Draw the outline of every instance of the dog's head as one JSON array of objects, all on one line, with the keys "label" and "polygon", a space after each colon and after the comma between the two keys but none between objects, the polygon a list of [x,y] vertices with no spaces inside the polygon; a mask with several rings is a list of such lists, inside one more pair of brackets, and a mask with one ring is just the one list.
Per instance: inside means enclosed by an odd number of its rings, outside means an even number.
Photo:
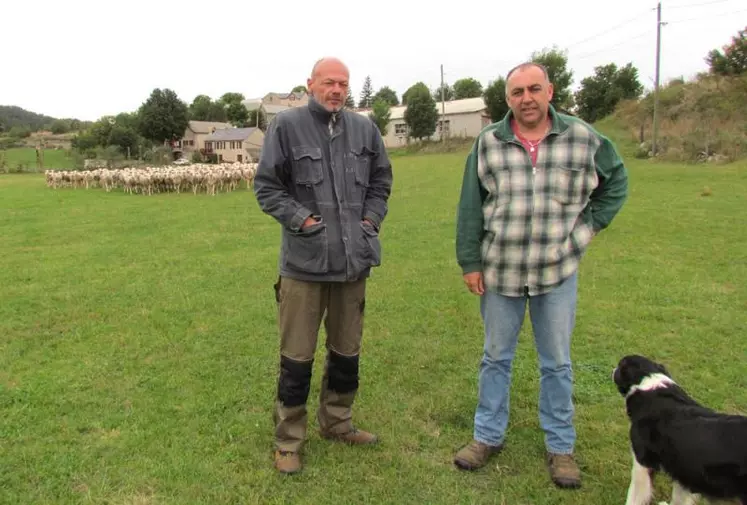
[{"label": "dog's head", "polygon": [[633,387],[641,387],[643,382],[648,378],[659,377],[663,375],[670,379],[671,377],[665,366],[641,355],[627,355],[620,360],[617,366],[613,371],[612,378],[618,390],[623,396],[627,396]]}]

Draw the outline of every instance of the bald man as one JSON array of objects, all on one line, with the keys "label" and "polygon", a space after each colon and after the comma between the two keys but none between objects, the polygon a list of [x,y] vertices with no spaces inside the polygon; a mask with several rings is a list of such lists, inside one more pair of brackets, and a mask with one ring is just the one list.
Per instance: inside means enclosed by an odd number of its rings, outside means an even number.
[{"label": "bald man", "polygon": [[349,69],[338,58],[323,58],[314,65],[307,84],[311,96],[308,105],[287,110],[277,115],[268,127],[255,180],[254,190],[260,208],[280,223],[282,232],[278,280],[274,287],[279,314],[280,368],[274,412],[275,434],[275,468],[282,473],[295,473],[301,469],[301,450],[307,427],[307,403],[319,328],[323,317],[327,334],[326,359],[317,415],[321,435],[327,439],[358,445],[376,444],[377,436],[353,426],[352,407],[359,385],[359,369],[367,279],[372,269],[381,264],[380,230],[387,212],[392,183],[392,168],[378,128],[367,116],[343,109],[349,86]]},{"label": "bald man", "polygon": [[539,362],[540,381],[539,418],[545,434],[546,462],[552,482],[562,488],[579,488],[582,477],[574,455],[576,438],[572,387],[571,336],[574,327],[577,290],[577,272],[583,255],[593,238],[611,224],[627,197],[627,171],[612,142],[582,120],[557,112],[551,103],[554,89],[544,66],[527,61],[508,72],[505,96],[510,109],[503,119],[486,127],[478,136],[465,166],[457,220],[456,253],[467,290],[480,297],[480,308],[484,326],[484,349],[478,377],[478,395],[473,439],[457,452],[453,461],[459,468],[471,471],[482,467],[503,448],[508,423],[511,371],[517,341],[528,306]]}]

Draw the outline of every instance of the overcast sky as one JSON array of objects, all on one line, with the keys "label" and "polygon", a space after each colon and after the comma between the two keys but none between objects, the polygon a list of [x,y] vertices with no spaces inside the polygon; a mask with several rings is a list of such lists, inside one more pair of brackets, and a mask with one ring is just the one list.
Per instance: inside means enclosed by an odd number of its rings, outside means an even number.
[{"label": "overcast sky", "polygon": [[[656,2],[647,0],[614,1],[605,4],[600,0],[533,1],[463,0],[442,3],[386,0],[321,3],[295,0],[265,1],[132,0],[118,3],[99,0],[37,0],[30,2],[3,0],[0,9],[5,47],[0,65],[0,105],[15,105],[46,115],[94,120],[104,115],[136,110],[154,88],[171,88],[188,104],[200,93],[216,98],[228,91],[241,92],[248,98],[260,97],[270,91],[288,91],[297,84],[304,84],[315,59],[330,54],[344,59],[351,71],[351,88],[357,100],[365,75],[370,75],[375,89],[387,84],[400,95],[418,80],[435,89],[440,83],[440,65],[444,64],[445,82],[473,76],[485,85],[540,49],[555,45],[568,50],[569,64],[574,74],[574,90],[596,65],[633,63],[639,70],[642,84],[651,89],[655,73]],[[662,5],[662,29],[661,82],[677,76],[689,77],[708,68],[703,60],[709,50],[722,47],[747,24],[747,3],[743,0],[663,0]]]}]

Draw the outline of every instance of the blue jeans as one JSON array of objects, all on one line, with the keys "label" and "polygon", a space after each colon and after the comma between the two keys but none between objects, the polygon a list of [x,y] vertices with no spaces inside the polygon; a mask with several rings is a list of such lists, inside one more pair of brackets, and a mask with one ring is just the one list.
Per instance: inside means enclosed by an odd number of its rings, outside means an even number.
[{"label": "blue jeans", "polygon": [[[577,295],[577,273],[553,290],[545,294],[528,298],[529,311],[539,360],[540,380],[539,413],[540,424],[545,434],[545,446],[548,451],[560,454],[573,453],[576,435],[573,423],[574,409],[572,398],[572,371],[570,355],[570,338],[574,326]],[[511,369],[519,334],[524,320],[528,297],[508,297],[486,291],[481,298],[481,312],[485,329],[484,351],[479,370],[478,404],[475,415],[474,439],[490,445],[499,445],[504,441],[509,415],[509,392],[511,380]]]}]

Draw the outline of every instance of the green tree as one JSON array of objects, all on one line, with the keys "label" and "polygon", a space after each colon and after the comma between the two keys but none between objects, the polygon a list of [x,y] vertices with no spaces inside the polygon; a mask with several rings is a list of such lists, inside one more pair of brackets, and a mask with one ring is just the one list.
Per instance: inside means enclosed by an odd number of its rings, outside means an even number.
[{"label": "green tree", "polygon": [[476,98],[482,96],[483,92],[482,84],[474,78],[469,77],[457,80],[453,85],[454,97],[455,100],[470,98]]},{"label": "green tree", "polygon": [[509,108],[506,98],[506,79],[502,76],[494,81],[490,82],[484,91],[483,96],[489,114],[492,122],[500,121],[505,116],[509,109]]},{"label": "green tree", "polygon": [[346,97],[345,106],[349,109],[355,109],[355,102],[350,88],[348,88],[347,96]]},{"label": "green tree", "polygon": [[383,86],[383,87],[379,89],[373,98],[374,101],[379,100],[383,100],[387,102],[391,106],[399,106],[399,101],[396,92],[387,86]]},{"label": "green tree", "polygon": [[112,116],[103,116],[93,123],[87,131],[93,138],[96,146],[104,147],[108,145],[110,136],[112,129],[116,123],[116,117]]},{"label": "green tree", "polygon": [[239,104],[245,100],[244,94],[233,92],[227,92],[222,95],[218,101],[225,106],[236,103],[240,103]]},{"label": "green tree", "polygon": [[426,91],[430,94],[428,87],[421,81],[414,84],[403,93],[402,98],[402,105],[407,105],[410,96],[414,93],[422,91]]},{"label": "green tree", "polygon": [[377,126],[380,131],[382,136],[386,135],[388,131],[388,127],[391,116],[389,103],[382,99],[376,99],[372,105],[372,111],[368,115]]},{"label": "green tree", "polygon": [[430,91],[424,83],[419,82],[406,91],[407,99],[407,107],[404,114],[404,118],[409,130],[409,136],[412,138],[421,139],[430,137],[435,133],[438,117],[438,113],[435,102]]},{"label": "green tree", "polygon": [[62,134],[67,133],[70,129],[70,125],[69,121],[61,119],[57,119],[51,123],[50,130],[55,134]]},{"label": "green tree", "polygon": [[373,90],[370,76],[366,76],[362,89],[358,106],[360,108],[366,109],[371,107],[372,103],[373,94]]},{"label": "green tree", "polygon": [[121,126],[137,130],[138,123],[138,119],[137,114],[133,113],[128,113],[125,112],[117,114],[114,118],[115,124]]},{"label": "green tree", "polygon": [[8,136],[16,138],[25,138],[31,136],[31,129],[27,126],[13,126],[8,132]]},{"label": "green tree", "polygon": [[619,69],[613,62],[607,65],[595,67],[593,76],[586,77],[581,82],[581,86],[575,97],[578,113],[581,118],[592,123],[614,112],[616,106],[621,100],[638,98],[643,91],[643,85],[639,82],[637,69],[630,63]]},{"label": "green tree", "polygon": [[85,153],[94,149],[99,145],[97,140],[95,136],[88,131],[87,131],[76,134],[71,141],[71,147],[77,151],[81,153]]},{"label": "green tree", "polygon": [[553,47],[552,49],[545,48],[541,51],[532,53],[531,57],[531,61],[542,64],[547,69],[549,80],[553,85],[554,91],[553,98],[551,102],[556,108],[570,110],[573,106],[573,97],[571,89],[571,85],[573,80],[573,73],[568,67],[568,58],[566,52]]},{"label": "green tree", "polygon": [[307,90],[306,86],[304,85],[297,85],[292,89],[291,93],[302,92],[306,92]]},{"label": "green tree", "polygon": [[250,121],[249,112],[244,104],[239,102],[232,102],[226,108],[226,113],[227,119],[234,127],[245,127],[249,125]]},{"label": "green tree", "polygon": [[747,71],[747,28],[738,31],[738,35],[734,36],[731,43],[723,47],[723,53],[716,49],[709,52],[706,58],[711,73],[722,75],[738,75]]},{"label": "green tree", "polygon": [[139,133],[148,140],[161,144],[165,141],[181,138],[188,124],[188,105],[180,100],[174,91],[167,89],[163,90],[156,88],[138,110],[139,126]]},{"label": "green tree", "polygon": [[226,108],[223,103],[212,100],[209,96],[203,94],[196,96],[189,108],[190,119],[200,121],[210,121],[225,122],[227,119],[226,112]]},{"label": "green tree", "polygon": [[137,154],[137,147],[141,140],[137,132],[134,128],[123,125],[115,124],[111,129],[107,143],[105,146],[117,146],[122,154],[126,154],[133,155]]},{"label": "green tree", "polygon": [[452,87],[447,84],[449,83],[444,83],[444,84],[435,89],[433,93],[433,97],[436,102],[442,102],[442,88],[443,90],[443,100],[450,101],[454,99],[454,92]]},{"label": "green tree", "polygon": [[249,122],[249,112],[244,104],[242,103],[245,99],[244,94],[233,92],[229,92],[222,95],[218,101],[218,102],[225,110],[226,120],[236,127],[245,127]]}]

